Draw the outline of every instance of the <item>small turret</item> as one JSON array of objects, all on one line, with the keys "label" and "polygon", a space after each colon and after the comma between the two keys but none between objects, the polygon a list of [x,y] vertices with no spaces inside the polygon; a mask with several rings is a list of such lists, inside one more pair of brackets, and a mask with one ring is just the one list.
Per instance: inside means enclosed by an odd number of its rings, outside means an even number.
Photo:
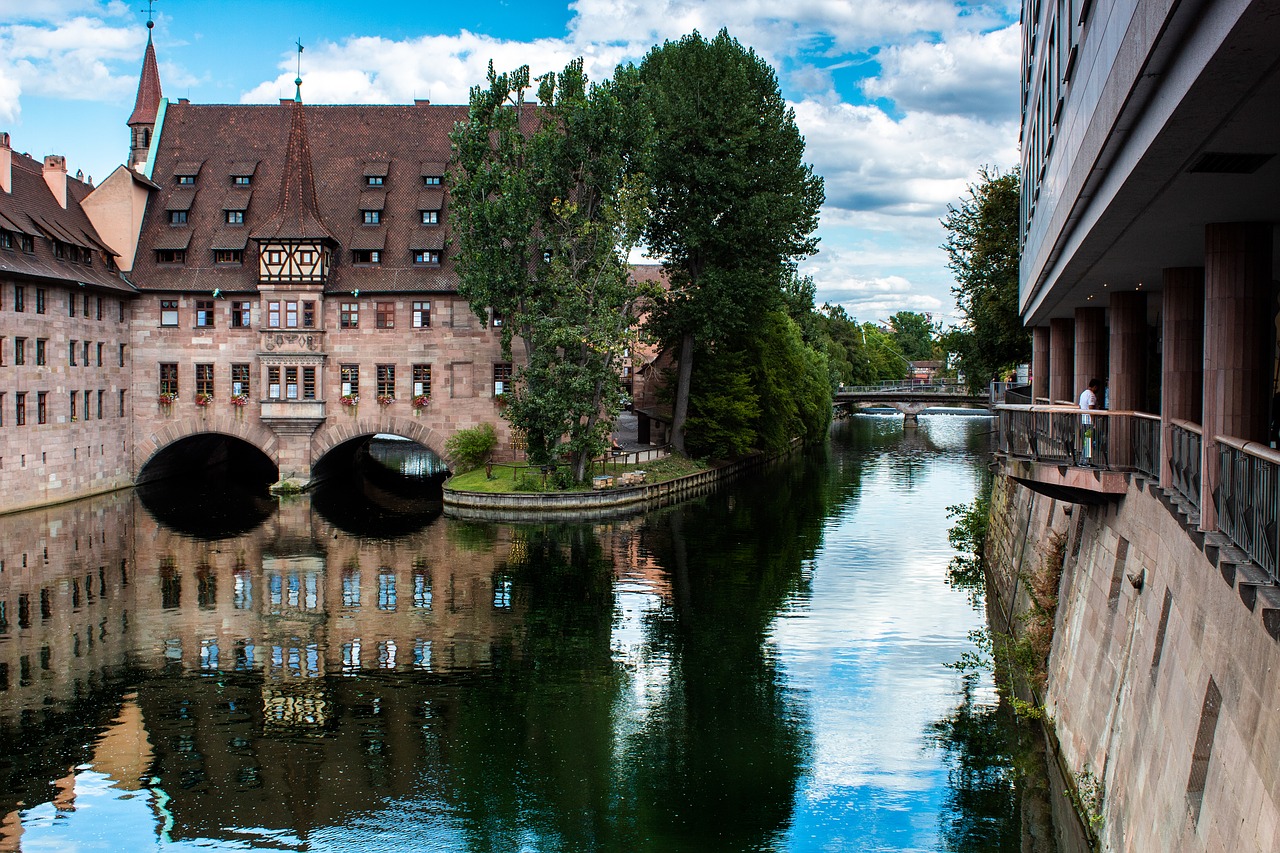
[{"label": "small turret", "polygon": [[148,37],[134,109],[127,123],[131,136],[129,167],[139,171],[145,169],[162,93],[152,36],[155,21],[147,20]]}]

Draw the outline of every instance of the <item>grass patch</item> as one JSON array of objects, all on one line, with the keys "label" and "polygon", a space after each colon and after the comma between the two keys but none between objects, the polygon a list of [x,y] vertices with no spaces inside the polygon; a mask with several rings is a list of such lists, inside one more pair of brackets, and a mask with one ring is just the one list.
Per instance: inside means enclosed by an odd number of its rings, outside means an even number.
[{"label": "grass patch", "polygon": [[[577,491],[591,491],[590,479],[585,483],[572,484],[566,489],[557,488],[556,475],[547,476],[545,489],[541,470],[522,465],[495,464],[492,469],[492,478],[486,475],[485,467],[452,476],[445,484],[445,489],[486,493],[515,493]],[[606,472],[611,475],[639,470],[646,471],[646,483],[664,482],[707,469],[709,464],[673,455],[662,459],[633,464],[615,464],[610,461],[605,464]],[[601,466],[598,461],[594,467],[594,475],[601,474]]]}]

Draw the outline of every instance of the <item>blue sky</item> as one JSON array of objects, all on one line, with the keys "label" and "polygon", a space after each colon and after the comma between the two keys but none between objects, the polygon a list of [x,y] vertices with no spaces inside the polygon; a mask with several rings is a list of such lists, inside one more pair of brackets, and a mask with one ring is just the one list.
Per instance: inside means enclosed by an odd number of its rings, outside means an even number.
[{"label": "blue sky", "polygon": [[[818,300],[839,303],[860,320],[880,320],[899,310],[927,311],[947,323],[957,322],[939,220],[985,164],[1007,170],[1017,163],[1019,7],[1011,0],[976,3],[928,0],[584,0],[565,3],[489,0],[439,4],[393,1],[364,4],[269,0],[157,0],[155,38],[165,96],[201,103],[270,102],[293,93],[297,38],[303,42],[304,99],[310,103],[403,102],[426,97],[437,103],[463,103],[469,87],[481,81],[490,58],[501,71],[527,63],[535,74],[557,69],[581,54],[592,77],[602,80],[619,62],[638,61],[653,45],[697,29],[710,36],[722,27],[773,63],[807,145],[807,159],[826,180],[827,203],[822,211],[820,252],[801,266],[818,283]],[[146,35],[146,0],[0,0],[0,129],[10,131],[14,148],[34,155],[65,154],[70,168],[100,180],[127,156],[126,118],[132,106]]]}]

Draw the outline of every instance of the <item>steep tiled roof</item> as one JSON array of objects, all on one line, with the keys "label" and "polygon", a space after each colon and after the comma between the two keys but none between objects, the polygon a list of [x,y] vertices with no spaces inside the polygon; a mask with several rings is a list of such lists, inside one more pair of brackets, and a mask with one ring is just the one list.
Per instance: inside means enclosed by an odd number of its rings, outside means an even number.
[{"label": "steep tiled roof", "polygon": [[252,231],[254,239],[296,240],[323,239],[337,242],[325,224],[318,203],[314,184],[313,167],[307,131],[304,106],[296,100],[291,107],[291,122],[279,201],[275,214],[263,224]]},{"label": "steep tiled roof", "polygon": [[[98,234],[79,204],[91,189],[73,177],[67,176],[67,208],[63,208],[54,197],[43,176],[43,164],[23,154],[12,152],[11,193],[0,192],[0,228],[14,234],[12,249],[0,248],[0,274],[37,278],[126,292],[134,292],[128,282],[106,268],[105,255],[115,255]],[[54,240],[79,248],[92,250],[93,263],[86,265],[68,255],[64,258],[55,257]],[[21,234],[31,237],[32,252],[24,252],[21,247]]]},{"label": "steep tiled roof", "polygon": [[133,112],[126,123],[130,126],[137,124],[154,124],[162,94],[155,51],[149,35]]},{"label": "steep tiled roof", "polygon": [[[142,290],[253,292],[258,286],[257,238],[273,236],[320,237],[320,227],[337,245],[326,292],[455,292],[458,283],[446,242],[447,198],[441,187],[424,187],[423,175],[443,175],[450,155],[448,132],[468,114],[465,106],[400,105],[304,106],[288,101],[279,105],[203,105],[172,103],[167,107],[152,177],[162,187],[150,200],[131,279]],[[242,265],[214,265],[214,248],[234,248],[238,233],[246,235]],[[155,249],[174,246],[178,235],[188,235],[185,264],[157,263]],[[413,250],[446,248],[440,266],[413,265]],[[300,160],[302,138],[309,148],[314,204],[306,192]],[[202,163],[193,186],[177,184],[178,164]],[[353,264],[353,249],[380,249],[380,264]],[[246,165],[256,163],[250,187],[233,185],[232,177],[250,173]],[[438,225],[422,225],[420,210],[440,210]],[[227,224],[227,210],[244,210],[244,225]],[[187,224],[170,224],[170,211],[187,210]],[[365,225],[361,210],[379,210],[378,224]],[[291,214],[280,217],[282,198]],[[383,178],[381,185],[370,186],[370,177]]]}]

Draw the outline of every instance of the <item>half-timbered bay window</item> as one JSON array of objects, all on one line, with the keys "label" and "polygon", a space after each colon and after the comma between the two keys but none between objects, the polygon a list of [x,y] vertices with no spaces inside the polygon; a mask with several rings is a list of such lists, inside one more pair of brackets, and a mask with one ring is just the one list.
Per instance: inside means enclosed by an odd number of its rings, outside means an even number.
[{"label": "half-timbered bay window", "polygon": [[413,397],[428,396],[431,392],[431,368],[429,364],[413,364],[412,369]]},{"label": "half-timbered bay window", "polygon": [[430,327],[430,319],[431,303],[428,301],[416,301],[412,303],[412,326],[416,329],[424,329]]},{"label": "half-timbered bay window", "polygon": [[206,396],[211,400],[214,393],[214,365],[210,363],[197,363],[195,366],[195,373],[196,393],[197,397]]},{"label": "half-timbered bay window", "polygon": [[393,329],[395,325],[395,306],[394,302],[377,302],[375,319],[377,328],[382,329]]},{"label": "half-timbered bay window", "polygon": [[251,392],[250,371],[250,365],[246,363],[237,363],[231,365],[231,373],[230,378],[232,395],[238,397],[242,396],[247,398]]},{"label": "half-timbered bay window", "polygon": [[315,325],[315,301],[302,301],[302,324],[304,328],[313,328]]},{"label": "half-timbered bay window", "polygon": [[394,399],[395,395],[395,365],[391,364],[378,364],[376,369],[377,395],[379,399]]},{"label": "half-timbered bay window", "polygon": [[288,328],[297,328],[299,321],[299,303],[296,301],[285,301],[285,326]]},{"label": "half-timbered bay window", "polygon": [[512,364],[508,362],[503,363],[495,363],[493,367],[494,396],[498,396],[503,394],[510,390],[512,379]]},{"label": "half-timbered bay window", "polygon": [[359,391],[359,365],[351,364],[340,365],[340,387],[342,396],[349,396],[358,395]]},{"label": "half-timbered bay window", "polygon": [[172,326],[176,327],[179,323],[179,315],[178,311],[179,303],[177,299],[173,300],[160,300],[160,326]]},{"label": "half-timbered bay window", "polygon": [[359,302],[342,302],[340,305],[340,322],[339,324],[341,328],[358,328],[359,322]]},{"label": "half-timbered bay window", "polygon": [[160,363],[159,368],[159,392],[162,398],[176,399],[179,391],[178,372],[178,365],[174,363]]}]

